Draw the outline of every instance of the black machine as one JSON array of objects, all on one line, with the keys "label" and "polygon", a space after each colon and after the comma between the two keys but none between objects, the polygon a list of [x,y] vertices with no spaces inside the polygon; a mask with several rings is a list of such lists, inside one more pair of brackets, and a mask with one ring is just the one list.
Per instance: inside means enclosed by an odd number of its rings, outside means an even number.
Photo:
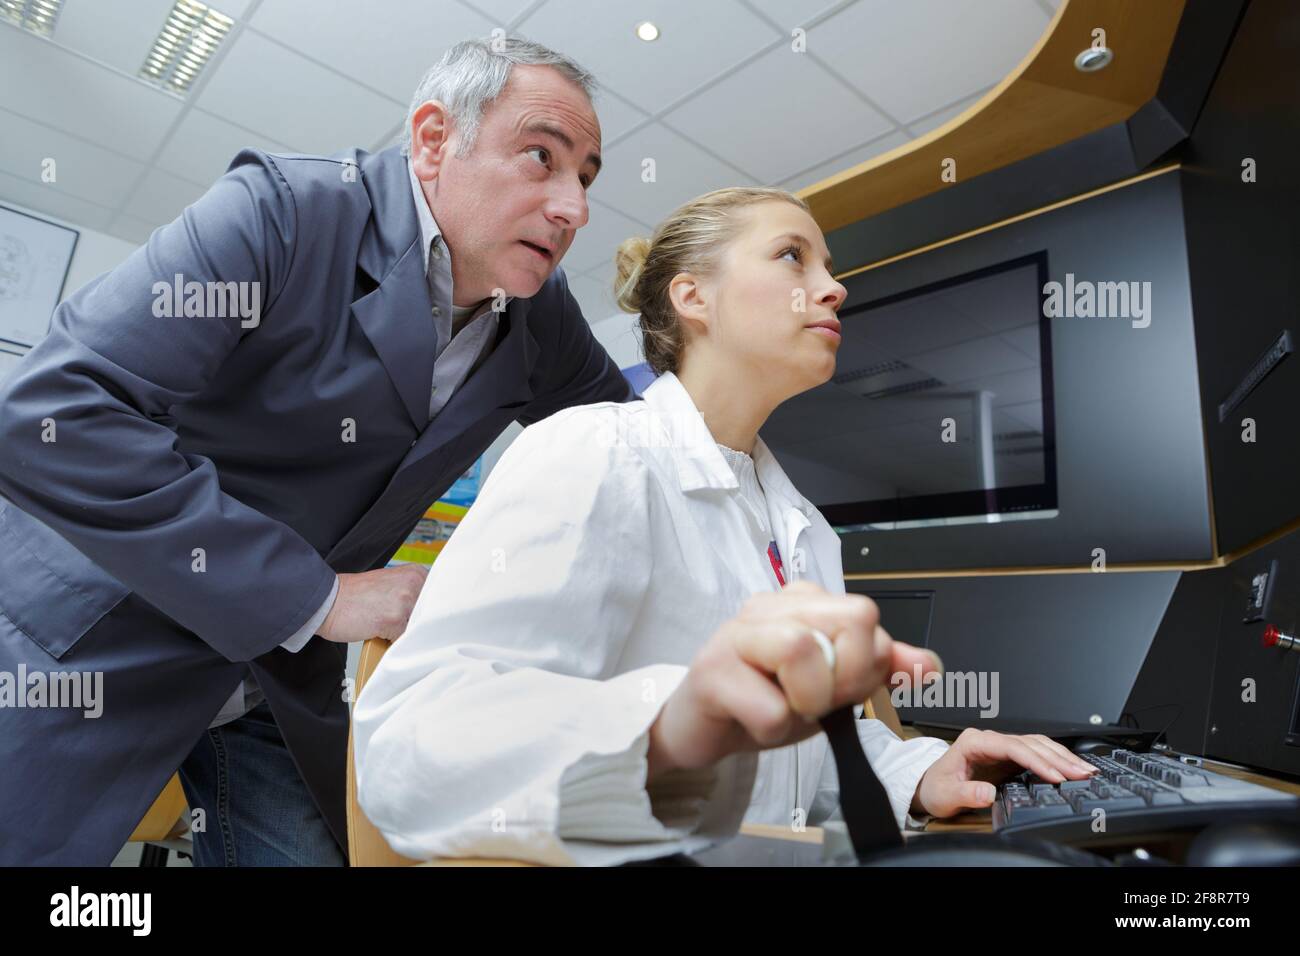
[{"label": "black machine", "polygon": [[816,845],[744,836],[679,863],[922,866],[1300,865],[1300,799],[1204,765],[1207,759],[1294,780],[1300,774],[1300,362],[1288,358],[1300,340],[1300,236],[1290,212],[1300,207],[1300,182],[1289,172],[1300,149],[1300,10],[1286,0],[1188,0],[1157,96],[1124,122],[828,234],[835,261],[871,268],[849,269],[836,377],[778,408],[761,433],[792,479],[840,531],[847,589],[873,597],[892,636],[937,651],[946,668],[934,700],[904,679],[892,687],[898,717],[925,733],[952,738],[966,727],[1049,734],[1100,768],[1090,780],[1057,784],[1023,773],[1000,787],[989,834],[929,834],[904,841],[846,709],[823,721],[836,761],[851,851],[829,860]]},{"label": "black machine", "polygon": [[[1215,759],[1279,777],[1300,779],[1300,424],[1300,362],[1288,358],[1300,337],[1300,234],[1284,210],[1297,208],[1300,186],[1286,171],[1300,146],[1299,10],[1279,0],[1189,5],[1155,104],[1117,127],[828,235],[836,261],[878,265],[849,274],[836,378],[778,408],[761,433],[786,470],[841,534],[847,588],[874,598],[891,635],[939,653],[949,681],[933,701],[905,682],[895,688],[898,716],[926,733],[953,738],[964,726],[1050,735],[1085,755],[1104,771],[1081,788],[1023,777],[1002,787],[989,854],[1007,854],[1007,839],[1038,837],[1039,862],[1089,862],[1063,850],[1178,830],[1192,840],[1186,861],[1293,860],[1295,800],[1189,763],[1183,757]],[[855,839],[860,859],[918,860],[914,849]],[[1106,811],[1109,841],[1099,841],[1087,824],[1098,807]],[[1014,215],[1013,220],[946,243],[946,237]],[[1245,850],[1234,857],[1229,827],[1254,827],[1237,833]],[[950,852],[925,837],[932,863]]]}]

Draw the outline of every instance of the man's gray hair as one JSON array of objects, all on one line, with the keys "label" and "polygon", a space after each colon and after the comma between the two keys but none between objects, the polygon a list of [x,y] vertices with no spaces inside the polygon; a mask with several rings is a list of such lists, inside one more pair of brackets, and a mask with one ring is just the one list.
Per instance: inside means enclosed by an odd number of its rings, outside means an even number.
[{"label": "man's gray hair", "polygon": [[450,47],[439,61],[424,75],[413,96],[402,137],[401,154],[409,156],[411,143],[411,124],[416,111],[425,101],[438,100],[448,107],[461,140],[455,156],[462,158],[468,155],[476,142],[484,109],[504,90],[514,64],[552,66],[583,90],[592,101],[598,88],[593,76],[571,59],[540,44],[520,37],[494,35],[488,38],[461,41]]}]

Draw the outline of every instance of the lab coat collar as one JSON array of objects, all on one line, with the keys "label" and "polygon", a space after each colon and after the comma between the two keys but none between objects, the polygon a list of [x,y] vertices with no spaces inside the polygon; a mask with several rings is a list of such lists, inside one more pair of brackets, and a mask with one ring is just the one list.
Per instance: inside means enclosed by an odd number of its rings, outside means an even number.
[{"label": "lab coat collar", "polygon": [[[688,392],[673,372],[664,372],[642,392],[642,397],[655,417],[654,434],[664,436],[674,459],[682,491],[687,494],[703,489],[739,489],[739,483]],[[807,519],[811,517],[815,507],[799,494],[761,437],[756,437],[753,458],[757,476],[765,494],[801,511]]]}]

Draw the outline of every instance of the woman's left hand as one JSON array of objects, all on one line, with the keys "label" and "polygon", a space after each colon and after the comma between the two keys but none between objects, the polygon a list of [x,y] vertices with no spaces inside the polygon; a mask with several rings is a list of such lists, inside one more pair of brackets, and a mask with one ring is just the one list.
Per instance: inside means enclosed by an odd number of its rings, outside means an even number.
[{"label": "woman's left hand", "polygon": [[927,813],[935,817],[948,817],[969,808],[985,808],[992,804],[996,796],[995,785],[1026,768],[1050,783],[1089,778],[1097,769],[1044,735],[1009,735],[991,731],[968,728],[959,735],[946,752],[927,769],[919,782],[912,805],[912,813]]}]

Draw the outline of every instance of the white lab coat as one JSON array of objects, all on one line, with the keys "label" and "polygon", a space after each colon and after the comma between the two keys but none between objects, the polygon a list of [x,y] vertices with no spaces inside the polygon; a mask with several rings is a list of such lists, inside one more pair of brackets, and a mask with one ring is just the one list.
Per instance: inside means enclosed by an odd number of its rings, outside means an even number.
[{"label": "white lab coat", "polygon": [[[700,647],[754,593],[779,587],[766,555],[767,539],[738,490],[738,484],[682,383],[669,372],[648,386],[641,401],[571,407],[525,429],[500,459],[475,502],[434,564],[404,633],[383,658],[353,708],[359,804],[396,850],[410,857],[505,857],[554,864],[609,864],[700,849],[733,835],[742,822],[815,825],[838,809],[835,769],[824,733],[787,748],[731,756],[704,770],[669,772],[645,788],[648,730]],[[806,578],[833,592],[844,592],[839,539],[818,511],[799,495],[760,438],[753,455],[788,580]],[[902,742],[877,720],[858,720],[860,737],[903,828],[918,779],[948,746],[932,737]]]}]

